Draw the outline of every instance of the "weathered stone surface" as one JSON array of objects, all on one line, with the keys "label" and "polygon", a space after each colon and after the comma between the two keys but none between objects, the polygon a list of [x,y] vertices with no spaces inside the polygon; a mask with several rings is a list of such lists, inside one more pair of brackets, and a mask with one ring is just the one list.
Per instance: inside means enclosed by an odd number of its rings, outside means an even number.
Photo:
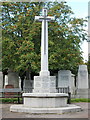
[{"label": "weathered stone surface", "polygon": [[19,88],[19,77],[17,73],[10,70],[8,72],[8,86],[9,84],[14,86],[14,88]]},{"label": "weathered stone surface", "polygon": [[68,95],[64,93],[25,93],[23,94],[24,100],[24,105],[32,108],[53,108],[67,106],[67,97]]},{"label": "weathered stone surface", "polygon": [[[0,89],[4,88],[3,87],[3,75],[1,71],[0,73]],[[0,93],[0,98],[2,95],[2,93]]]},{"label": "weathered stone surface", "polygon": [[45,93],[49,93],[56,92],[56,77],[54,76],[35,76],[34,79],[34,88],[33,92],[36,93],[34,92]]},{"label": "weathered stone surface", "polygon": [[19,112],[34,113],[39,113],[37,114],[41,113],[39,114],[44,113],[57,113],[59,114],[71,112],[81,111],[81,107],[75,105],[71,105],[67,104],[67,97],[68,95],[64,93],[25,93],[23,94],[24,98],[24,104],[22,105],[13,105],[10,107],[10,111],[15,112]]},{"label": "weathered stone surface", "polygon": [[[27,93],[32,92],[33,86],[33,81],[31,80],[26,80],[25,78],[24,83],[23,91],[26,93],[27,91]],[[37,85],[38,87],[38,84]]]},{"label": "weathered stone surface", "polygon": [[69,70],[62,70],[58,71],[58,87],[66,87],[70,86],[71,78],[71,71]]},{"label": "weathered stone surface", "polygon": [[77,89],[77,92],[76,97],[79,98],[89,98],[89,89]]},{"label": "weathered stone surface", "polygon": [[88,89],[88,74],[87,65],[79,65],[78,74],[78,89]]},{"label": "weathered stone surface", "polygon": [[88,74],[87,65],[79,65],[78,73],[77,84],[77,97],[80,98],[88,98],[88,87],[89,89],[88,80]]},{"label": "weathered stone surface", "polygon": [[4,89],[7,84],[8,86],[8,75],[5,75],[5,78]]},{"label": "weathered stone surface", "polygon": [[31,113],[35,114],[34,113],[40,114],[47,113],[45,114],[54,113],[52,114],[56,113],[54,114],[60,114],[73,112],[77,112],[81,111],[81,108],[78,106],[72,104],[65,107],[55,108],[34,108],[26,107],[23,105],[15,105],[11,106],[10,111],[15,112],[20,112]]},{"label": "weathered stone surface", "polygon": [[74,76],[71,72],[70,70],[62,70],[58,71],[58,87],[64,88],[68,88],[68,86],[72,96],[73,94],[74,96],[76,88],[75,87],[75,80]]},{"label": "weathered stone surface", "polygon": [[0,89],[4,88],[3,87],[3,74],[4,73],[0,72]]}]

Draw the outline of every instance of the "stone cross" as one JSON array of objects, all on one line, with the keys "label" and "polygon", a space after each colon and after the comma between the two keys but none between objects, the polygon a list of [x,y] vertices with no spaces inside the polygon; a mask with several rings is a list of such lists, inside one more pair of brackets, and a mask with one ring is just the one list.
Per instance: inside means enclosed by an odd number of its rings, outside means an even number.
[{"label": "stone cross", "polygon": [[35,16],[35,20],[37,21],[41,21],[42,23],[42,28],[41,43],[41,67],[40,76],[49,76],[48,65],[48,22],[51,21],[55,20],[55,17],[47,16],[47,9],[45,8],[43,8],[42,12],[42,16]]}]

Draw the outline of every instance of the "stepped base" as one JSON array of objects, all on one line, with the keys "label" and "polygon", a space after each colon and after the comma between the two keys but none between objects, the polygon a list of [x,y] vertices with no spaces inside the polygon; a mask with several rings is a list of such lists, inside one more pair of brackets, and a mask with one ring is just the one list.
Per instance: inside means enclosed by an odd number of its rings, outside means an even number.
[{"label": "stepped base", "polygon": [[81,109],[80,107],[75,105],[71,105],[67,104],[67,97],[68,95],[64,93],[25,93],[23,94],[24,98],[24,104],[22,105],[13,105],[10,107],[10,111],[15,112],[19,112],[32,113],[39,114],[44,113],[48,114],[49,113],[56,113],[60,114],[64,113],[73,112],[80,111]]},{"label": "stepped base", "polygon": [[20,112],[29,113],[33,114],[31,113],[36,114],[50,114],[51,113],[56,114],[60,114],[72,112],[77,112],[81,111],[81,108],[79,106],[73,105],[68,105],[67,107],[53,108],[33,108],[27,107],[23,105],[12,105],[10,109],[10,111],[15,112]]}]

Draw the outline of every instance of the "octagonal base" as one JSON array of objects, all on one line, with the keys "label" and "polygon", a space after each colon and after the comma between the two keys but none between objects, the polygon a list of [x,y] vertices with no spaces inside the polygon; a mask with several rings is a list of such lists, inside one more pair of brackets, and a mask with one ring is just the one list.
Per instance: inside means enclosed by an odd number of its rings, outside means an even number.
[{"label": "octagonal base", "polygon": [[48,114],[49,113],[57,113],[59,114],[71,112],[81,111],[81,108],[79,106],[73,105],[68,105],[67,102],[67,96],[69,95],[62,93],[25,93],[23,94],[24,100],[24,104],[22,105],[13,105],[10,107],[10,111],[15,112],[19,112],[32,113],[39,114],[44,113]]},{"label": "octagonal base", "polygon": [[10,107],[10,111],[15,112],[21,112],[35,114],[50,114],[51,113],[56,114],[60,114],[72,112],[77,112],[81,111],[81,108],[79,106],[73,105],[68,105],[67,107],[53,108],[33,108],[27,107],[23,105],[13,105]]}]

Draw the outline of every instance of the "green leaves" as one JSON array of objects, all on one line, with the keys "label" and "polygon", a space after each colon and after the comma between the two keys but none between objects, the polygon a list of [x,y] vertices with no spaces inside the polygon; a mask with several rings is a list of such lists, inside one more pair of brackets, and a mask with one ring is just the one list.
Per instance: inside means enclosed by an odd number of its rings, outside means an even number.
[{"label": "green leaves", "polygon": [[39,72],[40,70],[40,55],[41,35],[41,22],[35,22],[34,20],[36,15],[41,15],[41,11],[44,5],[47,6],[48,10],[48,15],[53,16],[57,17],[56,18],[55,22],[49,22],[49,31],[49,67],[50,71],[57,71],[60,69],[69,69],[73,71],[73,73],[76,73],[77,68],[79,64],[83,62],[82,55],[81,57],[82,52],[80,50],[80,43],[84,40],[86,39],[86,33],[84,29],[83,28],[85,25],[86,20],[70,17],[73,13],[71,9],[67,4],[66,2],[60,2],[62,3],[54,2],[49,2],[45,3],[41,2],[38,3],[34,2],[29,3],[25,2],[21,2],[5,3],[5,1],[2,5],[2,24],[3,50],[2,60],[3,62],[3,69],[10,68],[14,70],[19,72],[22,71],[27,71],[29,68],[31,72]]}]

